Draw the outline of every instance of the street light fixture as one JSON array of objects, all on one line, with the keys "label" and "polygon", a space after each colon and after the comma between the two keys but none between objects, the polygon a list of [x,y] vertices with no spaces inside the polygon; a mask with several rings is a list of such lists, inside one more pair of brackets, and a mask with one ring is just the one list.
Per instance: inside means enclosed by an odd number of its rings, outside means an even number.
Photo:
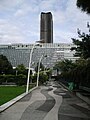
[{"label": "street light fixture", "polygon": [[28,74],[27,83],[26,89],[26,93],[28,93],[29,85],[29,79],[30,75],[31,63],[32,55],[35,45],[37,45],[36,42],[33,44],[33,46],[30,53],[29,64]]},{"label": "street light fixture", "polygon": [[42,55],[39,60],[38,68],[37,79],[37,88],[38,86],[39,80],[39,76],[40,64],[43,57],[47,57],[47,54],[46,56]]}]

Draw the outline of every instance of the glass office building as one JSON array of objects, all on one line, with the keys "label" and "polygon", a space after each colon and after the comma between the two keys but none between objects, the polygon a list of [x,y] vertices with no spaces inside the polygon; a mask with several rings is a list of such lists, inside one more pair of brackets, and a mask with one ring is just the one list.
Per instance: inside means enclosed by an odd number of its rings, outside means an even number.
[{"label": "glass office building", "polygon": [[40,21],[40,41],[43,43],[53,43],[53,20],[52,13],[50,12],[46,12],[48,13],[41,12]]}]

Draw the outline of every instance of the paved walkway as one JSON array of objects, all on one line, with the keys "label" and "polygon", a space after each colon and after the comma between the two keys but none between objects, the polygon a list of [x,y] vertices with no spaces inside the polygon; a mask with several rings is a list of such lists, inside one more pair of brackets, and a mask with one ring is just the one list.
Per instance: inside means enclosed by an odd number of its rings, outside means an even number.
[{"label": "paved walkway", "polygon": [[33,91],[25,97],[23,98],[19,101],[4,111],[5,112],[0,113],[0,120],[89,120],[90,118],[89,111],[90,113],[89,106],[81,100],[72,95],[65,89],[61,86],[60,86],[56,83],[53,81],[52,81],[46,86],[41,86]]}]

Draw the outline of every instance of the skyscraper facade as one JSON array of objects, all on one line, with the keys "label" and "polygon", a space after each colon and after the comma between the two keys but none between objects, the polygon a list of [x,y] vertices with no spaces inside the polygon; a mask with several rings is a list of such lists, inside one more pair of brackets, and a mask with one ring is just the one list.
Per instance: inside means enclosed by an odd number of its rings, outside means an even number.
[{"label": "skyscraper facade", "polygon": [[43,43],[53,43],[53,21],[51,12],[46,13],[42,12],[41,14],[40,23],[40,41]]}]

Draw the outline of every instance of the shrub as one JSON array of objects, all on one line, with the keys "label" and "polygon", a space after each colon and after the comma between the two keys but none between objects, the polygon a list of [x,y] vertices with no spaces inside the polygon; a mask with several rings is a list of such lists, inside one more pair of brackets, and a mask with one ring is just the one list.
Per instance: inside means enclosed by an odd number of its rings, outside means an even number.
[{"label": "shrub", "polygon": [[26,75],[20,74],[16,76],[16,80],[15,80],[17,85],[21,86],[22,85],[26,85]]},{"label": "shrub", "polygon": [[[41,72],[40,71],[39,78],[39,83],[42,84],[48,80],[48,78],[47,74],[45,74]],[[32,81],[35,82],[37,81],[37,75],[36,73],[33,77],[32,75]]]},{"label": "shrub", "polygon": [[5,83],[3,84],[11,83],[15,83],[17,85],[22,86],[20,85],[25,85],[26,83],[26,75],[20,74],[19,75],[15,76],[17,75],[0,75],[0,84],[1,84]]}]

